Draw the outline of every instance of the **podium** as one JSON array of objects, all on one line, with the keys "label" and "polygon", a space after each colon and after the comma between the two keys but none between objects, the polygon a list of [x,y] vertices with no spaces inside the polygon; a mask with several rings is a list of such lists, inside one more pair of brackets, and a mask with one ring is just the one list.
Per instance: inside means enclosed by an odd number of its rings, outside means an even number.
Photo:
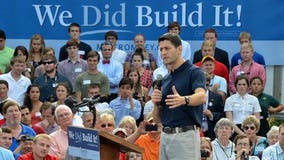
[{"label": "podium", "polygon": [[111,134],[103,131],[99,131],[100,147],[100,159],[103,160],[119,160],[119,153],[122,152],[135,152],[143,154],[144,151],[145,150],[140,147],[127,141],[124,139]]}]

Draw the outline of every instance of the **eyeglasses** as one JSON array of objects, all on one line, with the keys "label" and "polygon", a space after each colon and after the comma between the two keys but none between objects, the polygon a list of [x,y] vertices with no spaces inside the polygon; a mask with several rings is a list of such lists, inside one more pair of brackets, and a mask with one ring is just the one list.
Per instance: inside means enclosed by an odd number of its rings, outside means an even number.
[{"label": "eyeglasses", "polygon": [[256,127],[252,126],[244,126],[244,130],[249,130],[247,129],[254,130],[255,130]]},{"label": "eyeglasses", "polygon": [[44,65],[49,64],[53,64],[55,62],[51,61],[46,61],[42,63]]},{"label": "eyeglasses", "polygon": [[109,127],[113,127],[114,125],[115,124],[108,123],[106,124],[101,124],[101,127],[104,128]]},{"label": "eyeglasses", "polygon": [[245,147],[250,145],[247,143],[237,143],[237,146],[244,146]]}]

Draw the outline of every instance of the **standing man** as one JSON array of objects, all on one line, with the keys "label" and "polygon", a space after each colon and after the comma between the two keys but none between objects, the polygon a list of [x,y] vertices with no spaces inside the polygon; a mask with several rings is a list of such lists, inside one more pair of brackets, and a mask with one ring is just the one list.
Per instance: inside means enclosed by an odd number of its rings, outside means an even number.
[{"label": "standing man", "polygon": [[105,74],[108,78],[110,87],[110,93],[109,102],[114,99],[117,98],[118,94],[119,86],[118,88],[119,83],[123,76],[123,68],[122,64],[115,60],[113,60],[111,59],[113,52],[113,47],[111,43],[109,42],[105,42],[101,44],[101,50],[103,58],[99,63],[98,66],[98,70]]},{"label": "standing man", "polygon": [[[229,78],[229,91],[232,93],[236,93],[237,91],[235,85],[235,81],[238,76],[243,75],[250,81],[253,77],[259,76],[262,80],[263,82],[263,86],[265,86],[266,82],[266,72],[263,66],[263,65],[256,63],[253,59],[254,48],[253,47],[250,43],[245,43],[241,46],[240,53],[241,51],[242,62],[238,65],[234,67],[230,73]],[[249,93],[251,92],[251,88],[249,88]]]},{"label": "standing man", "polygon": [[56,87],[58,83],[62,82],[63,83],[67,83],[68,86],[71,91],[72,91],[72,85],[69,80],[65,77],[58,73],[56,69],[57,63],[55,56],[51,55],[44,55],[43,58],[42,63],[44,66],[45,74],[35,79],[34,83],[40,85],[41,94],[40,95],[40,100],[43,102],[47,100],[52,101],[52,102],[56,101],[56,97],[55,88]]},{"label": "standing man", "polygon": [[11,71],[8,73],[1,75],[0,76],[0,80],[6,80],[8,83],[9,84],[8,97],[12,97],[15,100],[21,105],[23,104],[25,95],[28,87],[31,83],[30,79],[22,75],[22,73],[25,67],[25,62],[22,58],[18,57],[13,57],[10,63],[11,67]]},{"label": "standing man", "polygon": [[199,132],[197,128],[201,126],[203,111],[202,103],[203,105],[206,101],[205,82],[205,77],[203,71],[199,68],[182,58],[182,43],[178,35],[167,33],[158,39],[161,57],[164,63],[171,72],[163,78],[161,82],[161,90],[155,88],[152,95],[152,100],[154,104],[153,114],[155,123],[162,123],[163,127],[163,131],[161,135],[160,150],[160,160],[185,159],[191,158],[192,159],[200,159],[200,141]]},{"label": "standing man", "polygon": [[[181,39],[183,51],[182,52],[182,57],[186,60],[190,60],[191,56],[191,45],[187,42]],[[174,22],[169,23],[167,29],[168,33],[171,33],[176,34],[180,36],[181,30],[181,28],[178,22],[174,21]],[[160,55],[159,57],[160,53],[158,49],[158,55],[157,62],[159,67],[163,65],[163,63],[161,58]]]},{"label": "standing man", "polygon": [[9,66],[10,60],[13,56],[14,50],[10,48],[5,45],[6,41],[6,35],[4,31],[0,29],[0,60],[1,58],[0,65],[0,72],[1,70],[3,74],[4,73],[6,69],[7,66]]},{"label": "standing man", "polygon": [[[251,44],[252,43],[251,34],[248,32],[241,32],[239,38],[240,45],[245,44],[243,43],[247,43]],[[239,51],[238,53],[234,54],[231,60],[231,69],[232,69],[243,61],[242,60],[241,54]],[[265,61],[263,55],[262,55],[259,53],[255,51],[254,50],[253,56],[253,60],[257,63],[263,65],[265,68]]]},{"label": "standing man", "polygon": [[120,50],[117,48],[116,48],[118,37],[117,33],[114,31],[109,31],[105,33],[105,41],[107,41],[111,43],[113,47],[112,59],[116,60],[122,64],[124,64],[127,56],[127,53],[124,51]]},{"label": "standing man", "polygon": [[[71,23],[68,28],[68,31],[70,38],[76,41],[77,41],[79,50],[78,54],[80,55],[80,58],[86,59],[87,54],[92,50],[91,46],[84,42],[80,40],[81,27],[80,26],[78,23]],[[62,61],[68,58],[68,53],[66,49],[66,47],[65,45],[61,47],[59,55],[59,61]]]},{"label": "standing man", "polygon": [[68,57],[67,59],[60,62],[59,63],[57,67],[59,73],[68,78],[72,85],[73,86],[74,86],[76,78],[78,75],[86,71],[87,69],[87,62],[79,57],[78,55],[79,51],[79,45],[77,41],[73,39],[72,39],[68,41],[65,46],[68,53]]},{"label": "standing man", "polygon": [[[222,63],[227,67],[228,71],[229,71],[230,66],[229,61],[228,54],[225,50],[219,49],[221,48],[216,47],[217,37],[217,31],[216,33],[215,29],[209,28],[204,33],[204,40],[209,40],[213,43],[215,48],[214,51],[215,51],[213,57],[217,60]],[[201,50],[199,50],[194,53],[193,63],[197,63],[197,62],[201,61],[203,56],[202,55]]]},{"label": "standing man", "polygon": [[83,98],[88,98],[88,90],[89,86],[93,83],[96,83],[100,85],[101,87],[101,94],[104,95],[109,95],[109,84],[108,77],[104,74],[100,72],[97,68],[97,66],[100,60],[100,56],[99,56],[98,52],[94,51],[90,51],[87,56],[87,58],[88,70],[85,72],[79,75],[76,79],[74,90],[76,94],[77,101],[80,102],[81,102]]}]

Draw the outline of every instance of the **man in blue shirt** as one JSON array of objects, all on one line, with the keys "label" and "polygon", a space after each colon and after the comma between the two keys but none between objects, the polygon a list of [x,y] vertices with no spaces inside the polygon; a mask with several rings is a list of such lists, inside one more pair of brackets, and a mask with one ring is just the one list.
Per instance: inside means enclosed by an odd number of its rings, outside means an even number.
[{"label": "man in blue shirt", "polygon": [[101,48],[102,58],[98,64],[98,70],[103,73],[108,77],[110,89],[110,93],[109,102],[114,99],[117,98],[118,94],[118,87],[119,83],[123,76],[123,67],[121,63],[114,59],[111,59],[113,53],[113,49],[114,49],[111,43],[109,42],[105,42],[101,44]]},{"label": "man in blue shirt", "polygon": [[129,115],[136,119],[136,121],[139,117],[141,113],[141,102],[133,98],[133,92],[132,94],[133,85],[134,85],[132,80],[126,77],[124,78],[122,78],[119,84],[119,96],[115,99],[111,101],[109,106],[115,113],[115,121],[117,126],[123,117],[124,116]]},{"label": "man in blue shirt", "polygon": [[205,77],[202,70],[189,62],[184,60],[182,56],[182,44],[179,35],[167,33],[158,39],[159,43],[160,55],[164,63],[170,71],[161,81],[161,89],[154,89],[152,96],[152,100],[154,104],[153,114],[155,123],[162,123],[163,127],[163,131],[161,135],[160,150],[160,160],[175,159],[188,159],[189,157],[192,159],[200,159],[200,139],[199,132],[197,128],[201,126],[203,112],[203,108],[202,104],[204,104],[206,100],[205,83]]},{"label": "man in blue shirt", "polygon": [[12,135],[13,135],[12,139],[12,143],[9,149],[12,151],[13,151],[19,146],[19,142],[18,139],[23,135],[35,136],[36,134],[32,128],[28,126],[21,124],[21,115],[20,108],[19,104],[13,101],[8,101],[4,104],[3,109],[3,114],[6,120],[5,125],[8,128],[12,130]]},{"label": "man in blue shirt", "polygon": [[55,88],[60,82],[65,83],[68,85],[70,91],[72,91],[72,85],[70,81],[65,77],[58,73],[56,69],[57,64],[56,58],[52,55],[45,55],[44,54],[42,63],[44,66],[45,74],[35,79],[34,83],[40,85],[41,94],[40,95],[40,100],[43,102],[47,100],[52,102],[56,101],[56,97]]}]

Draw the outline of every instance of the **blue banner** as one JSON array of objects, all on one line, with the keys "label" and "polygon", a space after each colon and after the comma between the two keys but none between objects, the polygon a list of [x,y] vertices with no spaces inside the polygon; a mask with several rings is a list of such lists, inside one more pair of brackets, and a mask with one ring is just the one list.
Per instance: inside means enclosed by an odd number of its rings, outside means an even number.
[{"label": "blue banner", "polygon": [[82,158],[89,159],[99,160],[100,158],[100,147],[99,134],[96,130],[83,128],[68,126],[68,142],[69,144],[68,149],[69,155]]},{"label": "blue banner", "polygon": [[[157,38],[167,31],[167,24],[173,21],[178,21],[182,27],[181,38],[192,43],[193,52],[200,48],[204,30],[208,28],[213,28],[217,30],[218,34],[218,45],[229,52],[230,57],[239,50],[238,37],[240,32],[247,31],[251,33],[257,51],[263,54],[269,65],[275,65],[284,64],[284,56],[280,53],[284,52],[283,46],[284,34],[284,21],[281,19],[284,15],[284,1],[280,0],[268,1],[270,0],[255,1],[233,0],[235,1],[221,0],[211,0],[207,1],[193,0],[189,1],[179,0],[173,1],[169,0],[159,1],[145,0],[141,1],[133,0],[104,0],[100,1],[88,0],[51,0],[47,1],[31,0],[26,1],[14,0],[5,0],[1,1],[0,12],[0,28],[6,31],[8,39],[12,39],[7,43],[14,47],[17,40],[28,40],[33,34],[38,33],[43,35],[46,40],[51,40],[50,45],[57,50],[58,44],[63,45],[69,38],[67,28],[70,23],[75,22],[79,23],[82,28],[81,39],[92,42],[91,46],[96,49],[97,41],[102,42],[104,38],[104,33],[112,29],[117,32],[121,41],[121,45],[129,44],[136,34],[140,33],[144,34],[147,41],[151,44],[156,43]],[[131,47],[121,46],[124,50],[131,51]],[[156,55],[157,43],[151,51]],[[274,56],[269,56],[276,53],[281,58]],[[24,44],[29,43],[25,41]]]}]

